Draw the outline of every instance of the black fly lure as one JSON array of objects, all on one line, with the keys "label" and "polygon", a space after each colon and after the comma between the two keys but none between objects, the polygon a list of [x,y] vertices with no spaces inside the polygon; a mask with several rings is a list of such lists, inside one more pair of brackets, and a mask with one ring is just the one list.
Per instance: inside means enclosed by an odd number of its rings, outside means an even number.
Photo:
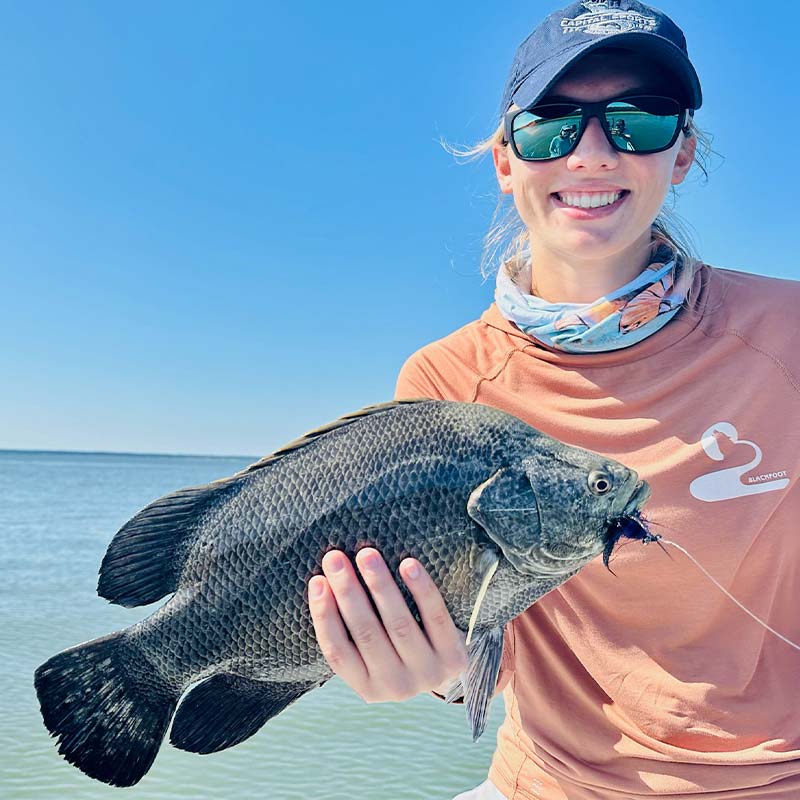
[{"label": "black fly lure", "polygon": [[636,512],[629,515],[625,515],[612,520],[609,527],[603,554],[603,562],[610,572],[609,560],[613,550],[618,541],[623,538],[642,541],[644,544],[657,541],[662,537],[652,533],[649,529],[647,521],[640,513]]}]

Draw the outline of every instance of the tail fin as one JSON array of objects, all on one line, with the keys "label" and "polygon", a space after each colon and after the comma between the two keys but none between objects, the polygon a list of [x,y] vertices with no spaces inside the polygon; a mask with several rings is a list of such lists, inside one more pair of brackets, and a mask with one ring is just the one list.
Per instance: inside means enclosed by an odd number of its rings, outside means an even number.
[{"label": "tail fin", "polygon": [[135,646],[126,639],[124,630],[77,646],[54,656],[36,670],[35,684],[44,723],[59,744],[59,753],[90,777],[115,786],[129,786],[138,782],[152,765],[175,709],[180,692],[160,681],[152,669],[142,668],[142,659]]}]

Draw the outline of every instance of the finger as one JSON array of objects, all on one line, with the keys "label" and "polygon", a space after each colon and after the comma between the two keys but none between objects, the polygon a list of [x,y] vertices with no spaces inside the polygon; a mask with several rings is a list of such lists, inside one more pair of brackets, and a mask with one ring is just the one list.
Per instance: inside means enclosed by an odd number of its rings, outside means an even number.
[{"label": "finger", "polygon": [[402,561],[399,568],[402,579],[408,587],[416,603],[429,642],[438,656],[445,664],[450,675],[456,675],[467,666],[467,657],[464,635],[455,625],[439,590],[427,572],[416,559],[409,558]]},{"label": "finger", "polygon": [[356,648],[350,640],[345,626],[326,578],[322,576],[314,576],[308,583],[309,605],[313,625],[318,644],[331,669],[353,688],[365,684],[368,679],[367,669]]},{"label": "finger", "polygon": [[322,567],[334,596],[342,618],[370,676],[383,676],[398,671],[401,664],[396,652],[358,579],[348,558],[339,551],[331,551],[323,558]]},{"label": "finger", "polygon": [[435,684],[441,680],[435,661],[436,656],[425,634],[412,614],[404,597],[379,552],[373,548],[364,548],[356,555],[356,562],[378,610],[385,629],[401,661],[410,667],[414,673],[420,677],[423,683]]}]

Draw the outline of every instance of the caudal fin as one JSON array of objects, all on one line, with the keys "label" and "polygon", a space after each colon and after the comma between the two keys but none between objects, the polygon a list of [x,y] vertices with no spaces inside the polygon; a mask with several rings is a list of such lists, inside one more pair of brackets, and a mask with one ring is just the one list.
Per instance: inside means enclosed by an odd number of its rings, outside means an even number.
[{"label": "caudal fin", "polygon": [[54,656],[36,670],[35,684],[44,723],[59,745],[59,753],[90,777],[115,786],[131,786],[141,779],[153,763],[175,709],[179,693],[160,682],[154,672],[142,667],[143,659],[121,631],[68,649]]}]

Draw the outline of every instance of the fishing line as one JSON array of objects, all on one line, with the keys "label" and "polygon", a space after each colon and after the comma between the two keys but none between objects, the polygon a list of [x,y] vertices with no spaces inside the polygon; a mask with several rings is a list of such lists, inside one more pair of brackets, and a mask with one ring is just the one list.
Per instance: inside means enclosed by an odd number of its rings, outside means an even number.
[{"label": "fishing line", "polygon": [[649,526],[654,525],[670,530],[668,526],[640,517],[642,523],[645,530],[651,538],[650,541],[655,541],[661,545],[671,545],[687,556],[690,560],[723,594],[755,621],[768,631],[793,648],[800,651],[800,646],[780,633],[746,607],[734,596],[689,552],[682,546],[658,534],[654,534],[649,531]]},{"label": "fishing line", "polygon": [[674,542],[659,536],[658,541],[676,548],[685,554],[703,573],[711,582],[742,610],[767,630],[793,648],[800,651],[800,646],[783,635],[774,629],[748,609],[737,599],[712,575],[682,546]]},{"label": "fishing line", "polygon": [[[757,623],[794,649],[800,651],[800,645],[794,642],[773,628],[746,607],[733,595],[690,553],[682,546],[658,534],[651,534],[652,540],[660,544],[671,545],[686,555],[705,576],[729,599]],[[669,529],[665,525],[644,519],[645,527],[652,525]],[[522,511],[534,509],[489,509],[493,511]]]}]

